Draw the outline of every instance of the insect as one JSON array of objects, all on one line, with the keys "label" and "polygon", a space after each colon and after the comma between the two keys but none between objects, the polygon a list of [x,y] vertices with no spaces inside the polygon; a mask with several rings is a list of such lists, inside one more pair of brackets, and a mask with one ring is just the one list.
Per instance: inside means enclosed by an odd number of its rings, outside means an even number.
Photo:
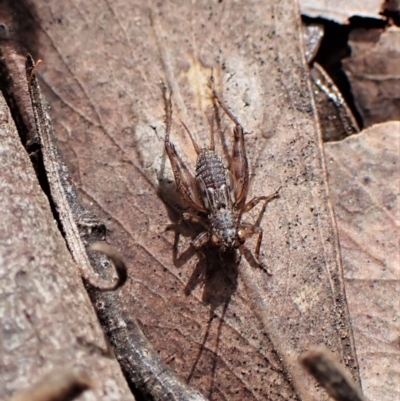
[{"label": "insect", "polygon": [[222,251],[237,249],[242,253],[245,240],[254,235],[258,235],[255,251],[255,260],[258,266],[267,270],[259,260],[260,247],[262,242],[263,230],[258,226],[242,221],[242,215],[248,212],[263,200],[266,204],[279,195],[279,189],[269,196],[256,197],[246,203],[249,185],[249,172],[248,161],[246,153],[243,128],[235,117],[222,102],[213,88],[214,119],[219,122],[219,106],[234,124],[233,135],[233,151],[227,168],[222,159],[215,151],[214,132],[211,126],[210,144],[208,148],[199,148],[189,130],[182,121],[182,124],[189,136],[197,154],[196,171],[194,178],[176,151],[174,144],[170,140],[170,136],[172,121],[172,109],[171,94],[167,96],[167,88],[163,87],[166,117],[165,149],[170,161],[178,191],[184,199],[198,214],[183,213],[182,219],[202,225],[204,229],[191,243],[194,248],[198,250],[208,243],[215,245]]}]

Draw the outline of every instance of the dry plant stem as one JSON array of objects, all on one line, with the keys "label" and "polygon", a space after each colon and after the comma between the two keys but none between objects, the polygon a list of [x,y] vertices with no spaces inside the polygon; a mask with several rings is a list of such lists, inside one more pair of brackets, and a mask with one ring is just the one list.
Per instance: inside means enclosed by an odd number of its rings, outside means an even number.
[{"label": "dry plant stem", "polygon": [[[67,243],[73,257],[81,272],[83,278],[91,285],[97,289],[103,291],[115,290],[120,284],[125,282],[126,276],[126,272],[119,276],[116,283],[111,283],[107,280],[104,280],[94,274],[92,266],[87,255],[86,250],[64,190],[60,171],[63,167],[60,158],[55,142],[54,132],[51,121],[46,109],[36,75],[34,73],[35,63],[32,57],[28,55],[27,62],[27,74],[29,85],[29,92],[31,96],[33,111],[35,119],[37,132],[40,138],[43,161],[46,173],[46,177],[50,188],[52,202],[54,203],[58,214],[58,218],[62,225]],[[121,274],[121,269],[116,273]]]},{"label": "dry plant stem", "polygon": [[[102,320],[108,319],[109,325],[108,332],[118,360],[129,383],[135,387],[142,395],[156,401],[206,401],[206,398],[199,392],[190,387],[180,378],[162,361],[157,353],[145,337],[136,320],[131,317],[122,318],[123,312],[118,311],[114,306],[114,310],[106,307],[101,311],[98,312]],[[98,293],[103,302],[109,302],[114,295],[113,293]]]},{"label": "dry plant stem", "polygon": [[89,389],[93,386],[87,374],[83,372],[75,372],[70,369],[62,369],[52,371],[35,384],[29,388],[19,392],[12,397],[10,401],[70,401],[75,399],[81,395],[85,391]]},{"label": "dry plant stem", "polygon": [[337,401],[365,401],[360,391],[340,364],[332,358],[331,352],[326,347],[315,347],[301,356],[301,362],[306,369],[312,374],[319,383],[322,386],[326,389],[327,393]]}]

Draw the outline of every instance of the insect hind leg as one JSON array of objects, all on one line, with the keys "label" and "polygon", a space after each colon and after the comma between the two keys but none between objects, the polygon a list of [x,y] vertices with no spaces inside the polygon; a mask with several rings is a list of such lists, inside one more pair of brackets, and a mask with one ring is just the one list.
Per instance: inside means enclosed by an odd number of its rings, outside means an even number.
[{"label": "insect hind leg", "polygon": [[163,96],[165,104],[166,122],[165,132],[166,131],[164,142],[166,152],[170,161],[176,184],[178,190],[189,205],[198,211],[205,212],[205,209],[199,196],[196,183],[192,175],[178,154],[174,145],[170,140],[170,134],[172,122],[172,110],[171,93],[167,95],[167,88],[164,84],[162,88],[163,92]]}]

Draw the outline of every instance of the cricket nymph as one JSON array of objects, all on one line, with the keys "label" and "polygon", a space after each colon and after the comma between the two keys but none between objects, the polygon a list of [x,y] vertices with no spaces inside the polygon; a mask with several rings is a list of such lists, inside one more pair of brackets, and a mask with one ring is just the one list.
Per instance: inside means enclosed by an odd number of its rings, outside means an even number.
[{"label": "cricket nymph", "polygon": [[242,221],[242,215],[254,208],[261,201],[268,202],[278,196],[279,190],[269,196],[256,197],[246,203],[246,199],[248,191],[249,171],[246,153],[243,128],[230,111],[226,108],[213,90],[214,119],[220,134],[222,135],[219,112],[220,107],[235,125],[233,132],[233,152],[229,159],[229,167],[225,166],[222,159],[215,151],[213,124],[211,130],[211,138],[209,147],[200,149],[185,124],[181,123],[189,135],[197,155],[196,168],[196,174],[194,178],[189,170],[177,153],[175,147],[169,140],[172,122],[172,108],[171,97],[167,95],[167,88],[163,90],[166,113],[166,122],[165,149],[170,161],[178,191],[190,206],[200,214],[183,213],[183,219],[202,225],[204,229],[191,243],[197,249],[210,242],[224,251],[230,249],[238,249],[242,252],[246,239],[256,233],[258,237],[255,252],[255,260],[259,267],[264,267],[259,261],[259,255],[263,231],[259,226]]},{"label": "cricket nymph", "polygon": [[208,213],[207,218],[211,233],[211,241],[215,244],[220,246],[223,250],[226,248],[238,248],[242,241],[238,235],[238,230],[240,214],[235,205],[235,197],[232,184],[230,181],[228,171],[224,165],[221,158],[213,151],[206,149],[202,149],[198,157],[196,165],[196,175],[195,180],[197,184],[204,206]]}]

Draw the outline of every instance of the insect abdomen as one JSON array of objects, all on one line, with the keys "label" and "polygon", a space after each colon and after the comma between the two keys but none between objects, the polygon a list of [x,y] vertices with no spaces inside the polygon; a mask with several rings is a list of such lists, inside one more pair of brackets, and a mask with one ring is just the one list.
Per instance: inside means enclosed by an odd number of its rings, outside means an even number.
[{"label": "insect abdomen", "polygon": [[206,150],[202,150],[198,157],[196,165],[196,179],[200,179],[204,184],[206,188],[217,189],[227,185],[227,180],[226,169],[221,159],[214,151]]},{"label": "insect abdomen", "polygon": [[225,210],[231,210],[234,204],[234,193],[228,177],[228,172],[221,159],[213,150],[202,150],[198,157],[196,165],[196,180],[199,191],[202,195],[202,199],[204,206],[209,212],[212,215],[223,209]]}]

